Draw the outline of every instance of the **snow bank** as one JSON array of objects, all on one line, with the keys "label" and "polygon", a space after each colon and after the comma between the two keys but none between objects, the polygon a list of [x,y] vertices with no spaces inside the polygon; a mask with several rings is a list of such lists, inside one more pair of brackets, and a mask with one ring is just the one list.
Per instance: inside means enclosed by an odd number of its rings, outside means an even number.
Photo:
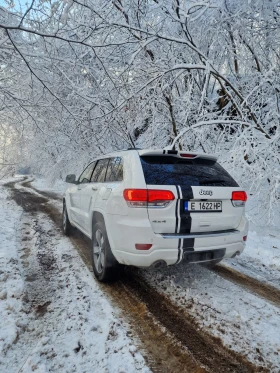
[{"label": "snow bank", "polygon": [[1,187],[0,198],[0,225],[1,229],[0,238],[0,321],[0,366],[1,368],[2,357],[12,345],[16,343],[18,336],[21,332],[22,306],[21,297],[23,293],[23,287],[24,287],[19,268],[18,261],[18,245],[16,237],[19,228],[22,211],[10,201],[7,200],[7,196],[4,190]]}]

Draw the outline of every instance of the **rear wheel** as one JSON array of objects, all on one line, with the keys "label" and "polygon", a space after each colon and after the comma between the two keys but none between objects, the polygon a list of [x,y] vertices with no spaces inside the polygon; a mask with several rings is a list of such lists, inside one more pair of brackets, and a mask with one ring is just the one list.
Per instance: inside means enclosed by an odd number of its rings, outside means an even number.
[{"label": "rear wheel", "polygon": [[66,205],[65,201],[63,204],[62,222],[63,231],[66,236],[70,236],[72,232],[73,227],[72,226],[69,220]]},{"label": "rear wheel", "polygon": [[95,276],[98,280],[98,281],[103,282],[115,280],[117,278],[120,266],[112,254],[107,235],[105,226],[103,222],[96,222],[93,228],[92,237],[92,265]]}]

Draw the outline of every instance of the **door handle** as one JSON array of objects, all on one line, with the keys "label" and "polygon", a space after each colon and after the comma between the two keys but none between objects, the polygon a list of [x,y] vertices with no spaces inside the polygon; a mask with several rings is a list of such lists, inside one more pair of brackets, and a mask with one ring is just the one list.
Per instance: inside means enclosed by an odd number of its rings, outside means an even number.
[{"label": "door handle", "polygon": [[97,191],[98,189],[99,188],[93,187],[92,186],[92,190]]}]

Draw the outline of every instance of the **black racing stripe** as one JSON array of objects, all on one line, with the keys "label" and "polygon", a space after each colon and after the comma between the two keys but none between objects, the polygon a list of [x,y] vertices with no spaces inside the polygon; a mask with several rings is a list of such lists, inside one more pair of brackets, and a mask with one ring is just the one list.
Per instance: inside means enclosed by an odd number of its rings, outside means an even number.
[{"label": "black racing stripe", "polygon": [[178,215],[178,205],[180,198],[179,188],[176,184],[177,196],[177,197],[175,209],[176,222],[175,227],[175,233],[177,233],[178,227],[178,220],[179,222]]},{"label": "black racing stripe", "polygon": [[187,239],[183,239],[183,243],[182,248],[187,250],[191,250],[190,251],[194,249],[194,240],[196,239],[192,238],[185,238]]},{"label": "black racing stripe", "polygon": [[181,240],[183,241],[182,244],[182,260],[189,254],[187,253],[194,252],[194,248],[195,240],[194,238],[185,238]]},{"label": "black racing stripe", "polygon": [[175,264],[178,264],[180,261],[180,251],[181,243],[181,239],[179,239],[178,242],[178,255],[177,260]]},{"label": "black racing stripe", "polygon": [[180,216],[181,222],[179,232],[177,233],[182,233],[182,234],[186,233],[190,233],[192,224],[192,218],[189,211],[185,211],[184,208],[184,200],[180,200],[180,208],[179,206]]},{"label": "black racing stripe", "polygon": [[181,186],[181,188],[183,199],[188,201],[194,198],[192,187],[188,186]]},{"label": "black racing stripe", "polygon": [[176,219],[175,226],[175,232],[173,233],[177,233],[178,227],[178,219],[179,221],[178,216],[178,205],[179,201],[177,199],[175,209],[176,209],[175,214]]},{"label": "black racing stripe", "polygon": [[[178,215],[178,205],[180,202],[180,193],[178,185],[176,185],[177,195],[176,205],[175,207],[176,211],[175,212],[176,220],[175,233],[177,233],[178,229],[179,220]],[[178,253],[177,260],[175,264],[178,264],[180,262],[181,250],[181,245],[182,241],[180,238],[178,241]]]},{"label": "black racing stripe", "polygon": [[186,187],[185,186],[181,186],[181,190],[183,199],[180,200],[180,215],[181,221],[179,233],[190,233],[192,224],[192,219],[191,215],[189,211],[185,211],[185,206],[184,208],[185,201],[188,201],[194,198],[192,189],[190,186]]},{"label": "black racing stripe", "polygon": [[[180,201],[180,217],[181,221],[179,233],[184,234],[190,233],[191,232],[192,222],[192,217],[189,211],[185,211],[185,201],[188,201],[194,198],[193,193],[193,191],[191,187],[187,187],[181,186],[182,198]],[[182,258],[183,259],[185,255],[185,253],[194,251],[195,238],[184,238],[182,244],[182,249],[183,253]]]}]

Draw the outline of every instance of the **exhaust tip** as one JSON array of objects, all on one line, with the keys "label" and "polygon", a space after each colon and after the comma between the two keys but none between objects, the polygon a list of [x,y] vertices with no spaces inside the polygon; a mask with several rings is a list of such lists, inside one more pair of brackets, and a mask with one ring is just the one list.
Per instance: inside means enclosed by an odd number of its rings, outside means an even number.
[{"label": "exhaust tip", "polygon": [[235,258],[235,257],[240,255],[240,251],[238,251],[234,253],[231,258]]}]

